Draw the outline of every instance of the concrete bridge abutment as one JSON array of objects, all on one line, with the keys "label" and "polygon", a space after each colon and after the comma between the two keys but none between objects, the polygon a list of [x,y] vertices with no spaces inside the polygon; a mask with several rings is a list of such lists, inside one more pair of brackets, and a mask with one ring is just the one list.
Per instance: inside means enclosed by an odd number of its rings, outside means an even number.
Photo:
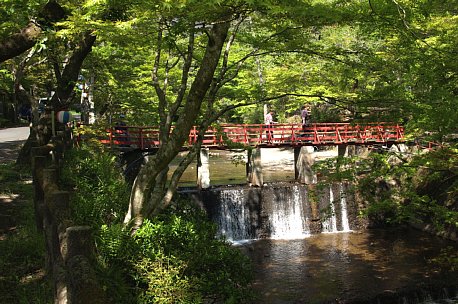
[{"label": "concrete bridge abutment", "polygon": [[294,159],[295,179],[301,183],[306,184],[317,184],[317,176],[312,167],[315,162],[315,151],[313,146],[304,146],[300,147],[294,147]]},{"label": "concrete bridge abutment", "polygon": [[209,157],[209,149],[207,148],[202,148],[204,149],[200,149],[200,153],[198,157],[197,164],[197,187],[200,189],[206,189],[210,187],[210,178]]},{"label": "concrete bridge abutment", "polygon": [[247,181],[251,186],[262,187],[263,183],[262,165],[261,160],[261,148],[258,147],[258,148],[247,150],[247,167],[246,165],[247,171],[246,169],[247,177]]}]

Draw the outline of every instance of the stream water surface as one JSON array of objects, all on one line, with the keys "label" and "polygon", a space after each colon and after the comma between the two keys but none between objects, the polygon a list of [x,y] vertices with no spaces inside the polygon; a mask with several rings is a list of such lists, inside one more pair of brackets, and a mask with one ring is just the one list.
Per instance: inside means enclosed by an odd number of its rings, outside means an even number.
[{"label": "stream water surface", "polygon": [[292,240],[259,240],[240,247],[250,257],[254,264],[255,278],[254,288],[259,294],[258,303],[419,303],[426,301],[433,303],[432,299],[454,296],[442,286],[451,286],[452,292],[458,285],[458,273],[443,272],[440,266],[434,262],[441,255],[441,249],[458,250],[457,244],[433,237],[418,231],[409,229],[400,230],[371,230],[360,232],[321,234],[302,239]]},{"label": "stream water surface", "polygon": [[[458,244],[434,237],[413,229],[348,231],[351,227],[342,220],[342,232],[334,233],[304,234],[299,232],[302,238],[295,239],[263,239],[253,240],[237,245],[253,262],[255,278],[253,287],[259,296],[256,303],[268,303],[277,304],[298,303],[317,304],[328,303],[379,304],[458,303],[457,299],[441,300],[435,299],[456,297],[458,286],[458,272],[445,272],[436,261],[442,258],[441,252],[446,249],[450,252],[458,252]],[[247,225],[244,220],[249,209],[243,207],[246,197],[241,189],[235,190],[225,189],[218,195],[212,196],[210,205],[220,201],[229,201],[230,205],[221,204],[218,212],[224,213],[217,222],[221,229],[229,239],[241,239],[251,234],[243,232]],[[243,161],[244,153],[218,151],[212,153],[210,159],[210,176],[212,185],[246,184],[245,167]],[[293,154],[291,150],[273,149],[263,149],[262,154],[263,171],[265,183],[294,180]],[[291,220],[301,209],[292,201],[287,204],[298,207],[287,213],[289,217],[269,209],[272,214],[280,214],[278,219],[272,216],[272,235],[283,235],[282,225],[275,225],[276,222],[288,222],[288,234],[296,221]],[[190,166],[181,180],[183,186],[196,186],[196,166]],[[345,197],[337,192],[329,191],[328,200],[339,202],[346,206]],[[337,151],[320,151],[317,160],[335,156]],[[334,231],[335,221],[323,222],[323,232]],[[342,207],[340,213],[346,217],[347,209]],[[301,225],[296,231],[300,232],[305,229]],[[261,214],[263,219],[267,216],[267,212]],[[278,191],[271,188],[276,196]],[[229,206],[239,206],[237,210]]]}]

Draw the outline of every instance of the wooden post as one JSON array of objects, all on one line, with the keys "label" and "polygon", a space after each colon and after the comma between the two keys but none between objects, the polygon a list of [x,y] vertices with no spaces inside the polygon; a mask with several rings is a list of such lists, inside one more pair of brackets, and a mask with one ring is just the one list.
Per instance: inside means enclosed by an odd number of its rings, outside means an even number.
[{"label": "wooden post", "polygon": [[94,240],[92,234],[92,229],[88,226],[74,226],[66,229],[65,237],[62,245],[63,251],[63,256],[68,277],[67,294],[68,303],[77,304],[82,304],[91,303],[100,304],[108,302],[104,292],[99,283],[93,267],[94,255],[95,250],[94,245]]},{"label": "wooden post", "polygon": [[[38,231],[43,231],[43,217],[44,201],[43,178],[43,171],[45,167],[46,163],[46,156],[32,156],[32,173],[34,193],[33,200],[34,205],[36,226]],[[34,148],[32,148],[32,154],[34,154]]]},{"label": "wooden post", "polygon": [[[58,167],[63,158],[63,149],[64,151],[63,143],[62,134],[58,134],[58,135],[52,137],[50,142],[52,143],[54,147],[51,151],[52,159],[54,164]],[[60,133],[60,131],[57,132]]]},{"label": "wooden post", "polygon": [[47,206],[50,204],[50,200],[52,200],[52,194],[56,191],[58,191],[57,182],[57,171],[54,169],[44,169],[43,171],[42,188],[44,193],[43,216],[43,228],[45,239],[45,243],[47,251],[46,264],[48,272],[53,272],[54,265],[57,257],[59,253],[56,248],[56,239],[58,239],[57,232],[54,223],[52,214]]},{"label": "wooden post", "polygon": [[[67,298],[68,288],[67,273],[62,253],[64,249],[62,245],[62,241],[64,238],[66,229],[70,224],[70,196],[69,192],[63,191],[54,191],[46,195],[46,209],[47,213],[45,235],[47,243],[48,252],[48,256],[52,273],[54,290],[55,303],[68,303],[68,296]],[[52,174],[50,174],[49,179],[52,180]],[[52,169],[48,171],[51,173]]]}]

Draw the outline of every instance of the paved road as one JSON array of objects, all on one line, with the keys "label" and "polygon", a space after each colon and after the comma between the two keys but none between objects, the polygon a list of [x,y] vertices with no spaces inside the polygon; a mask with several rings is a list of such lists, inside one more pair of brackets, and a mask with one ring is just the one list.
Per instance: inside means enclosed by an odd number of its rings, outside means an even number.
[{"label": "paved road", "polygon": [[30,132],[30,127],[18,127],[15,128],[0,129],[0,163],[6,163],[12,161],[14,161],[17,157],[19,149],[28,137]]}]

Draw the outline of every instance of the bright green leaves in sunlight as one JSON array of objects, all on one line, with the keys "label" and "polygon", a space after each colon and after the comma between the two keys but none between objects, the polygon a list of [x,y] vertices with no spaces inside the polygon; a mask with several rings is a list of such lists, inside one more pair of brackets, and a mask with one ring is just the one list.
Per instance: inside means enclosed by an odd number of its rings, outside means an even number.
[{"label": "bright green leaves in sunlight", "polygon": [[12,33],[16,32],[26,25],[29,21],[31,16],[36,16],[40,8],[48,1],[40,0],[29,1],[19,0],[0,0],[0,38],[3,38]]}]

